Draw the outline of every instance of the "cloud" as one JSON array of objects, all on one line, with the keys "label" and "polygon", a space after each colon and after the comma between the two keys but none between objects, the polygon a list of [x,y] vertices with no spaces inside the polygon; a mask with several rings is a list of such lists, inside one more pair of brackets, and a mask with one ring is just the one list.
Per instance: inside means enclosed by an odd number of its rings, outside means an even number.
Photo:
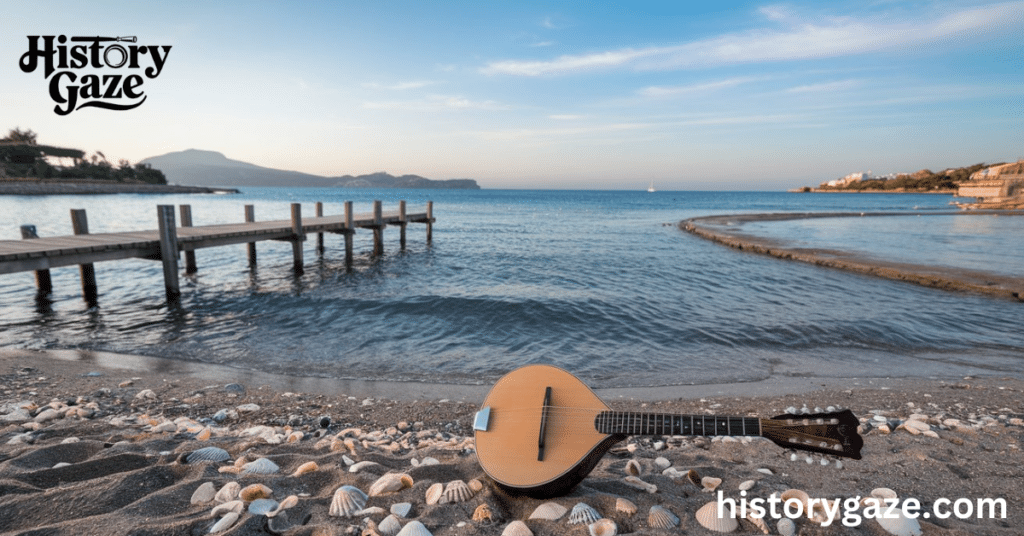
[{"label": "cloud", "polygon": [[363,103],[363,108],[370,109],[418,111],[424,111],[428,112],[452,110],[502,110],[510,108],[493,100],[479,101],[474,101],[461,96],[432,95],[423,99],[400,101],[369,101]]},{"label": "cloud", "polygon": [[420,88],[439,83],[434,81],[411,81],[409,82],[402,82],[390,85],[385,85],[377,83],[364,83],[362,86],[373,89],[381,89],[401,91]]},{"label": "cloud", "polygon": [[670,70],[732,64],[830,58],[912,46],[1004,28],[1019,28],[1024,22],[1024,2],[1012,2],[964,9],[922,22],[920,16],[897,22],[880,22],[876,20],[846,17],[830,18],[820,22],[801,22],[784,10],[773,6],[762,8],[761,12],[771,20],[784,21],[788,26],[783,29],[755,29],[679,45],[620,49],[581,55],[565,55],[549,60],[506,60],[490,62],[479,69],[481,73],[491,75],[501,74],[523,76],[553,75],[599,69],[627,67],[638,70]]},{"label": "cloud", "polygon": [[668,97],[680,95],[704,92],[731,87],[758,80],[762,80],[765,78],[755,77],[738,77],[714,82],[681,86],[652,86],[639,90],[637,93],[642,96],[649,97]]},{"label": "cloud", "polygon": [[793,87],[785,90],[786,93],[804,93],[825,92],[840,91],[857,87],[861,85],[861,80],[847,80],[799,86]]},{"label": "cloud", "polygon": [[567,114],[554,114],[547,116],[551,119],[556,120],[577,120],[584,119],[588,116],[585,115]]}]

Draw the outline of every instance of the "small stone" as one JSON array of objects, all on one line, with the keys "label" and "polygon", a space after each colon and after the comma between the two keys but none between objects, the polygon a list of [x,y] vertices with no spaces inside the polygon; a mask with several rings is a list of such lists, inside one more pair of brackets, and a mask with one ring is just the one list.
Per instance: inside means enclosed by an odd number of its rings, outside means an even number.
[{"label": "small stone", "polygon": [[149,389],[145,389],[136,394],[135,398],[139,400],[153,400],[157,398],[157,394],[153,390]]},{"label": "small stone", "polygon": [[191,497],[190,503],[194,505],[208,503],[214,500],[217,492],[215,485],[211,482],[206,482],[197,488]]},{"label": "small stone", "polygon": [[258,405],[253,403],[249,403],[247,404],[243,404],[236,407],[236,410],[241,413],[250,413],[258,411],[262,408]]}]

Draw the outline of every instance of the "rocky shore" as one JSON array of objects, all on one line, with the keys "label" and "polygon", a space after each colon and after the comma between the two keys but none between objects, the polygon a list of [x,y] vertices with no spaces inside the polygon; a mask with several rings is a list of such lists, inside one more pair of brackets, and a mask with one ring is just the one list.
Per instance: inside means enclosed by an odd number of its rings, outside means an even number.
[{"label": "rocky shore", "polygon": [[238,193],[237,189],[194,186],[162,185],[139,183],[123,183],[100,180],[60,180],[56,179],[22,180],[2,179],[0,183],[0,195],[85,195],[108,194],[211,194]]}]

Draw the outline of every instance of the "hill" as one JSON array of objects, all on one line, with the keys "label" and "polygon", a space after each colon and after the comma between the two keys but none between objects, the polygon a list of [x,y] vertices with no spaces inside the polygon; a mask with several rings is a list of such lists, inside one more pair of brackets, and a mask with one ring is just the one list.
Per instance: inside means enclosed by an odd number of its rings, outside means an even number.
[{"label": "hill", "polygon": [[475,180],[469,179],[433,180],[415,175],[405,175],[398,177],[382,172],[357,176],[349,175],[330,177],[264,167],[241,161],[230,159],[218,152],[192,149],[147,158],[141,161],[163,171],[169,182],[185,185],[252,186],[323,187],[372,188],[445,188],[480,189]]}]

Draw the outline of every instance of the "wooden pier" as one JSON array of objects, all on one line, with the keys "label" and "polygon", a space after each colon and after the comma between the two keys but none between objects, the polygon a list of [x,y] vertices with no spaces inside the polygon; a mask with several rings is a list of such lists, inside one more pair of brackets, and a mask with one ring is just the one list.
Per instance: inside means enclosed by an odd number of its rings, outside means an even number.
[{"label": "wooden pier", "polygon": [[358,228],[374,230],[374,255],[383,254],[383,230],[389,226],[399,226],[401,249],[405,248],[407,223],[426,223],[426,242],[432,242],[432,202],[427,202],[425,212],[407,213],[405,201],[401,201],[397,210],[384,212],[380,201],[374,201],[373,213],[353,214],[352,201],[347,201],[342,215],[324,216],[322,203],[316,203],[316,216],[303,218],[301,203],[291,203],[291,220],[255,221],[254,205],[245,205],[245,223],[193,226],[190,205],[180,205],[181,224],[177,225],[173,205],[157,205],[158,230],[89,234],[85,210],[71,210],[74,235],[50,237],[37,237],[33,225],[22,225],[22,240],[0,240],[0,274],[35,271],[39,294],[45,296],[52,291],[49,268],[80,265],[85,300],[93,304],[98,296],[92,263],[132,258],[142,258],[162,261],[167,298],[175,299],[180,295],[179,276],[179,256],[184,251],[187,274],[198,271],[194,253],[197,249],[247,243],[248,261],[253,266],[256,262],[256,242],[268,240],[289,241],[293,244],[294,271],[300,275],[303,271],[303,243],[309,233],[317,233],[317,253],[323,253],[323,233],[344,234],[346,266],[351,266],[353,254],[352,236]]}]

